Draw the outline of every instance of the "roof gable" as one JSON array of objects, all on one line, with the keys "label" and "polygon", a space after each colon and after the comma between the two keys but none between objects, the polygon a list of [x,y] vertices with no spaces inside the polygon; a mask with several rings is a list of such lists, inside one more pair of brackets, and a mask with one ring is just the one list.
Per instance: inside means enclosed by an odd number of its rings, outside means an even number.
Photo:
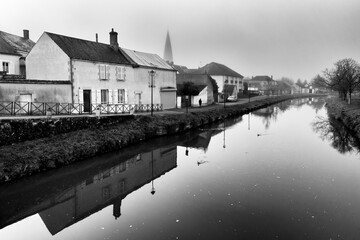
[{"label": "roof gable", "polygon": [[24,57],[28,56],[27,55],[35,44],[32,40],[28,39],[18,36],[1,31],[0,32],[0,53],[10,54],[17,55]]},{"label": "roof gable", "polygon": [[135,64],[120,48],[116,50],[109,45],[101,43],[84,40],[56,34],[45,32],[70,58],[82,60],[96,61],[110,63],[115,63],[129,65],[135,65]]}]

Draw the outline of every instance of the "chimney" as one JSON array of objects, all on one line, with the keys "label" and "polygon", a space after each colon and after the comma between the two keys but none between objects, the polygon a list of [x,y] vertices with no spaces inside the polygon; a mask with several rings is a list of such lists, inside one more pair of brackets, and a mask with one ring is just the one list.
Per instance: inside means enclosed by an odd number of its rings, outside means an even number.
[{"label": "chimney", "polygon": [[115,30],[112,27],[112,31],[110,33],[110,46],[114,48],[116,50],[118,50],[119,47],[117,37],[118,33],[113,31]]},{"label": "chimney", "polygon": [[24,28],[23,33],[23,38],[28,39],[29,39],[29,30],[25,30]]},{"label": "chimney", "polygon": [[98,33],[96,33],[96,42],[98,42]]}]

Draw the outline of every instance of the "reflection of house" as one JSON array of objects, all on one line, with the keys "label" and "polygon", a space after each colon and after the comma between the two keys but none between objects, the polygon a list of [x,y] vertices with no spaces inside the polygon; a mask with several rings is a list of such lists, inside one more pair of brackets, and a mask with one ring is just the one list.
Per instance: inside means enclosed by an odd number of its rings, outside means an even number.
[{"label": "reflection of house", "polygon": [[[27,78],[34,81],[65,81],[70,83],[72,87],[71,94],[66,97],[63,101],[73,103],[84,103],[84,112],[90,111],[90,104],[145,104],[150,103],[151,99],[150,97],[151,93],[149,85],[150,74],[149,73],[152,69],[156,72],[155,76],[156,86],[153,92],[153,104],[160,104],[163,97],[167,102],[169,95],[175,97],[174,91],[176,86],[175,75],[175,71],[156,55],[130,51],[127,52],[134,58],[129,57],[119,46],[117,36],[117,32],[110,31],[110,44],[106,44],[69,37],[46,32],[45,31],[27,57],[28,66],[27,71]],[[175,107],[175,98],[172,104],[165,103],[166,106]]]},{"label": "reflection of house", "polygon": [[178,85],[178,89],[181,88],[181,84],[185,83],[186,82],[192,82],[196,86],[199,91],[199,94],[195,96],[191,96],[191,97],[190,101],[192,106],[199,106],[199,99],[201,99],[203,105],[209,105],[213,103],[214,101],[214,97],[213,93],[214,87],[210,76],[205,74],[188,74],[184,73],[182,74],[177,74],[176,79]]},{"label": "reflection of house", "polygon": [[18,36],[14,35],[1,31],[0,32],[0,71],[4,72],[7,74],[21,75],[25,75],[25,59],[27,55],[35,44],[32,40],[29,39],[29,31],[24,29],[23,33],[24,33],[23,37]]},{"label": "reflection of house", "polygon": [[126,161],[119,164],[90,177],[78,185],[58,195],[52,199],[56,204],[52,207],[39,213],[40,216],[49,230],[53,235],[65,228],[79,221],[113,203],[113,214],[115,218],[120,217],[121,213],[120,209],[122,200],[130,193],[164,174],[172,169],[176,166],[177,151],[176,146],[173,147],[161,148],[148,152],[139,154]]}]

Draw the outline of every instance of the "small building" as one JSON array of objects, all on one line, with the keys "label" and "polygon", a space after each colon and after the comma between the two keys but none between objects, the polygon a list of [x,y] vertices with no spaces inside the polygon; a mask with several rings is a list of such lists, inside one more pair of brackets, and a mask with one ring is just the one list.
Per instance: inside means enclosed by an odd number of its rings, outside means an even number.
[{"label": "small building", "polygon": [[0,31],[0,72],[3,72],[3,74],[18,75],[25,75],[26,71],[25,59],[28,54],[32,48],[36,44],[31,40],[29,38],[29,30],[23,30],[23,37],[17,36],[6,32]]},{"label": "small building", "polygon": [[[154,99],[155,103],[161,103],[164,109],[170,109],[176,107],[176,70],[171,66],[163,59],[156,54],[140,52],[135,50],[123,49],[125,53],[140,67],[134,68],[134,79],[137,79],[136,84],[144,84],[144,81],[148,83],[147,86],[150,86],[150,75],[150,71],[154,71],[154,75],[153,79],[154,83]],[[140,104],[150,101],[150,87],[146,90],[142,91],[137,91],[135,94],[135,103]],[[138,86],[139,89],[143,89],[143,86]],[[142,79],[143,81],[139,80]]]},{"label": "small building", "polygon": [[181,89],[181,85],[186,82],[190,82],[194,84],[197,88],[199,90],[199,94],[195,96],[191,96],[190,102],[192,107],[193,106],[199,106],[199,101],[201,98],[202,104],[203,105],[209,105],[214,103],[214,90],[213,81],[209,75],[205,74],[190,74],[185,73],[181,74],[177,74],[176,79],[176,81],[179,89],[180,87]]}]

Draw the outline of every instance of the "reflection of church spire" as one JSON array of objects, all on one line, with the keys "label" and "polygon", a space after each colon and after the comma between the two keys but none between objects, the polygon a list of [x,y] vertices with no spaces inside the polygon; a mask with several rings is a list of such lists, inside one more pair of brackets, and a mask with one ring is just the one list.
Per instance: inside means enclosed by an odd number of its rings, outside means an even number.
[{"label": "reflection of church spire", "polygon": [[165,43],[164,56],[164,60],[168,62],[169,64],[173,64],[173,59],[171,43],[170,38],[169,31],[167,31],[166,41]]}]

